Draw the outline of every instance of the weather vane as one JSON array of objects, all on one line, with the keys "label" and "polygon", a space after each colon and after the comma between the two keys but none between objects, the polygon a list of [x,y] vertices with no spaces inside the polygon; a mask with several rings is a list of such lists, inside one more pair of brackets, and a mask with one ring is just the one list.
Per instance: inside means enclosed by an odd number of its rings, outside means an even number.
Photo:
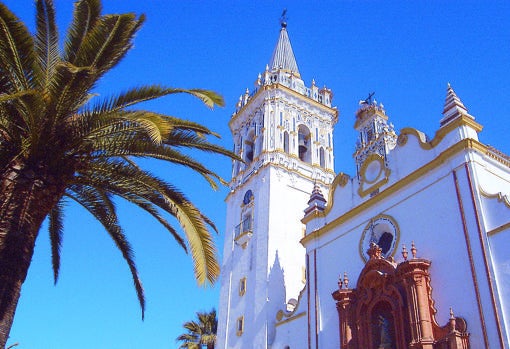
[{"label": "weather vane", "polygon": [[287,26],[287,19],[286,12],[287,14],[287,9],[284,9],[280,18],[280,23],[283,29],[284,28]]}]

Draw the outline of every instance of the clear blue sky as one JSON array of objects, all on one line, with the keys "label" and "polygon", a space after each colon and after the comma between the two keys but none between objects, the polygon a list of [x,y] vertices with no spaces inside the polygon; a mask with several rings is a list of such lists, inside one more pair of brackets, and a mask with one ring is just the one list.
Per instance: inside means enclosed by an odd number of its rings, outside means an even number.
[{"label": "clear blue sky", "polygon": [[[481,141],[510,154],[510,23],[510,1],[454,1],[438,0],[416,1],[233,1],[104,0],[104,13],[133,12],[147,14],[147,20],[136,39],[135,47],[125,60],[104,79],[97,92],[103,96],[141,84],[156,83],[178,87],[199,87],[217,90],[226,98],[226,107],[209,110],[190,97],[172,97],[148,104],[146,108],[204,123],[223,136],[218,142],[231,150],[231,136],[227,124],[239,96],[247,87],[251,89],[258,73],[263,71],[270,58],[279,33],[279,17],[283,8],[288,8],[288,30],[301,74],[309,87],[312,79],[334,90],[333,103],[340,109],[340,118],[334,133],[336,170],[354,174],[352,155],[357,135],[353,129],[354,115],[359,101],[375,90],[375,98],[383,104],[396,129],[413,126],[432,137],[438,127],[446,92],[447,82],[451,84],[472,115],[485,127],[480,136]],[[193,278],[190,260],[167,233],[149,217],[120,202],[122,222],[136,253],[136,260],[146,292],[147,302],[146,318],[143,322],[128,268],[102,228],[84,211],[72,206],[67,211],[62,256],[61,276],[57,286],[53,286],[48,236],[44,226],[39,237],[31,268],[23,289],[9,343],[20,342],[19,349],[81,349],[178,348],[175,338],[182,332],[182,323],[194,318],[195,312],[216,307],[219,294],[218,288],[198,288]],[[214,193],[201,178],[176,168],[149,163],[151,169],[183,189],[200,208],[217,223],[220,231],[217,241],[220,252],[223,244],[226,188]],[[32,0],[6,0],[6,4],[32,28],[34,9]],[[63,34],[73,13],[71,0],[56,0],[59,26]],[[231,164],[227,159],[200,156],[204,162],[229,180]]]}]

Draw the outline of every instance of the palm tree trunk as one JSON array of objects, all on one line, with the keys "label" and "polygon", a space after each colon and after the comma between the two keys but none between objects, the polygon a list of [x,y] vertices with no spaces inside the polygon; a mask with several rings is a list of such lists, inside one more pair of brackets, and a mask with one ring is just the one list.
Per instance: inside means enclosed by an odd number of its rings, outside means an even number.
[{"label": "palm tree trunk", "polygon": [[36,239],[40,226],[50,210],[57,201],[59,196],[54,188],[48,188],[41,179],[40,175],[18,163],[11,166],[1,174],[0,181],[0,321],[0,348],[4,348],[6,344],[12,324],[22,285],[25,280],[32,257]]}]

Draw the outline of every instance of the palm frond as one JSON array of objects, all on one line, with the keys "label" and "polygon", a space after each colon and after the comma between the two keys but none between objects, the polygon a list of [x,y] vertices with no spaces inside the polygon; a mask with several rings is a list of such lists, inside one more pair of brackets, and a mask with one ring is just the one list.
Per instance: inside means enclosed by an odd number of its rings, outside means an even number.
[{"label": "palm frond", "polygon": [[37,10],[36,21],[35,49],[37,56],[37,60],[39,68],[41,74],[39,84],[42,89],[47,89],[54,78],[56,66],[60,59],[58,36],[58,33],[55,20],[55,10],[52,0],[37,0],[36,5]]},{"label": "palm frond", "polygon": [[5,134],[9,134],[8,138],[13,139],[15,134],[19,136],[21,135],[26,136],[28,129],[27,125],[30,124],[31,116],[30,110],[25,109],[28,104],[29,106],[29,102],[26,97],[31,96],[32,100],[37,99],[38,91],[31,89],[9,94],[4,94],[0,95],[0,128],[4,130]]},{"label": "palm frond", "polygon": [[220,233],[219,232],[216,226],[212,220],[206,216],[204,215],[202,215],[202,218],[206,224],[210,226],[216,233]]},{"label": "palm frond", "polygon": [[197,312],[197,321],[190,321],[183,323],[183,326],[186,331],[186,333],[179,335],[175,340],[183,342],[179,348],[201,348],[205,345],[208,346],[215,343],[217,331],[217,323],[218,323],[215,309],[212,309],[211,312]]},{"label": "palm frond", "polygon": [[11,101],[16,100],[26,95],[35,95],[40,92],[37,92],[39,91],[32,89],[28,89],[30,90],[25,90],[21,91],[11,94],[1,94],[0,97],[0,104]]},{"label": "palm frond", "polygon": [[213,240],[208,230],[206,229],[199,210],[188,202],[180,205],[180,208],[176,217],[181,224],[189,242],[191,254],[194,261],[194,269],[195,277],[200,285],[204,284],[208,282],[213,284],[219,275],[219,266],[215,257],[216,251]]},{"label": "palm frond", "polygon": [[112,112],[119,111],[136,104],[165,96],[172,93],[174,89],[164,88],[158,85],[151,85],[149,86],[144,86],[133,88],[120,94],[117,96],[111,97],[98,104],[93,107],[93,112],[98,113]]},{"label": "palm frond", "polygon": [[106,139],[92,140],[93,147],[98,150],[92,157],[103,159],[101,158],[120,157],[118,156],[148,157],[167,161],[177,165],[180,165],[191,169],[202,176],[208,182],[212,189],[216,190],[218,187],[216,180],[223,184],[225,182],[220,176],[189,156],[183,154],[178,151],[171,148],[133,138],[126,137],[122,139],[119,137],[113,141]]},{"label": "palm frond", "polygon": [[74,62],[77,66],[89,66],[94,68],[97,72],[97,78],[116,65],[122,59],[132,46],[132,41],[136,33],[144,21],[145,17],[141,16],[137,19],[134,14],[124,14],[122,15],[108,15],[102,16],[85,36],[79,49],[76,53],[76,58]]},{"label": "palm frond", "polygon": [[159,145],[163,140],[167,138],[172,129],[172,124],[167,120],[160,115],[156,113],[146,112],[141,112],[137,113],[130,113],[129,115],[133,117],[131,120],[139,126],[149,137],[151,141]]},{"label": "palm frond", "polygon": [[80,0],[75,2],[74,6],[73,19],[68,30],[64,51],[64,60],[68,61],[69,63],[74,64],[76,58],[77,52],[79,52],[84,39],[100,18],[101,12],[101,4],[100,0]]},{"label": "palm frond", "polygon": [[101,191],[88,187],[74,185],[72,193],[66,193],[66,195],[74,200],[90,212],[103,226],[121,252],[124,259],[127,263],[130,270],[142,313],[142,319],[144,318],[145,310],[145,298],[142,284],[139,277],[134,260],[133,251],[122,230],[119,224],[114,203],[110,199],[109,195]]},{"label": "palm frond", "polygon": [[213,108],[215,104],[221,107],[225,106],[224,100],[222,96],[213,91],[202,89],[174,89],[176,93],[181,92],[190,94],[200,99],[206,105],[210,108]]},{"label": "palm frond", "polygon": [[58,280],[60,267],[60,253],[62,244],[63,228],[63,210],[64,202],[62,198],[51,210],[49,216],[49,224],[48,226],[51,246],[52,256],[52,265],[54,277],[54,283],[56,284]]},{"label": "palm frond", "polygon": [[68,62],[59,62],[56,67],[56,76],[55,81],[50,87],[50,93],[53,101],[52,106],[55,112],[51,116],[55,125],[60,123],[62,119],[64,119],[77,113],[78,109],[88,100],[88,92],[96,77],[96,71],[91,67],[82,67],[76,66]]},{"label": "palm frond", "polygon": [[213,144],[208,142],[202,137],[193,132],[190,132],[187,130],[174,129],[172,132],[164,142],[167,145],[181,147],[187,147],[200,150],[224,155],[231,158],[235,160],[241,160],[238,155],[222,147]]},{"label": "palm frond", "polygon": [[80,174],[83,182],[96,182],[97,185],[108,189],[111,193],[115,194],[129,191],[160,207],[177,219],[185,233],[194,264],[195,279],[201,285],[207,282],[213,283],[219,275],[219,267],[216,257],[216,250],[211,236],[206,227],[207,222],[202,219],[202,214],[184,195],[168,184],[154,176],[142,170],[114,160],[107,161],[93,161],[86,171]]},{"label": "palm frond", "polygon": [[19,92],[30,88],[30,83],[35,56],[32,37],[27,29],[24,25],[4,4],[0,3],[0,75],[4,75],[7,79],[12,93]]},{"label": "palm frond", "polygon": [[[187,248],[185,243],[183,239],[175,229],[171,225],[160,213],[154,205],[141,197],[140,196],[130,192],[117,192],[116,194],[127,201],[134,204],[147,212],[152,216],[162,225],[169,231],[179,245],[187,252]],[[71,185],[68,190],[73,192],[74,185]]]}]

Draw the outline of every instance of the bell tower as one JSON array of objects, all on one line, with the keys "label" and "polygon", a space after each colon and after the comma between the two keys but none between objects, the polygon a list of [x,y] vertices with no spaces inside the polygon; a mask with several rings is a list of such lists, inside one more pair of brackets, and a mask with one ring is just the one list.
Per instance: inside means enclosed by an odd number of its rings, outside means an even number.
[{"label": "bell tower", "polygon": [[300,241],[304,233],[304,226],[301,222],[311,193],[315,189],[327,194],[334,177],[333,138],[333,128],[338,118],[338,110],[331,106],[333,94],[327,87],[319,88],[313,80],[310,87],[306,87],[301,77],[288,34],[286,20],[282,18],[278,40],[270,60],[263,73],[258,75],[253,91],[248,89],[241,95],[229,123],[234,142],[234,150],[244,161],[233,161],[230,192],[226,199],[227,213],[218,320],[217,348],[268,348],[275,337],[276,312],[284,307],[292,310],[305,284],[305,267],[306,253]]},{"label": "bell tower", "polygon": [[382,158],[387,166],[387,154],[397,145],[397,136],[394,130],[394,125],[388,122],[388,117],[382,104],[377,104],[377,102],[373,97],[374,93],[370,93],[367,99],[359,102],[360,107],[356,113],[356,121],[354,127],[359,133],[359,135],[354,156],[356,161],[358,177],[364,161],[372,154],[376,154]]}]

